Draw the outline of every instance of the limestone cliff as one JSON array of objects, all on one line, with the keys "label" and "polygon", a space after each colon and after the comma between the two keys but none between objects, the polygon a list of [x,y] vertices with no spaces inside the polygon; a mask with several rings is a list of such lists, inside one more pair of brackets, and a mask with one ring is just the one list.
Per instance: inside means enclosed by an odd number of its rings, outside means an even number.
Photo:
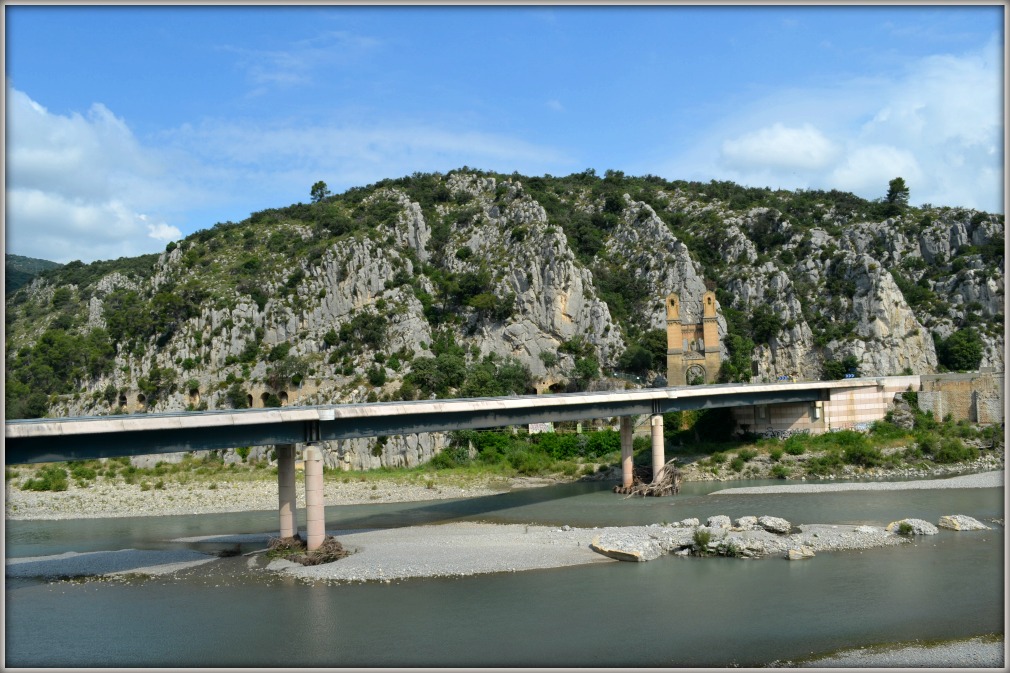
[{"label": "limestone cliff", "polygon": [[[968,329],[982,345],[979,366],[1003,370],[1003,216],[961,209],[927,207],[876,218],[880,206],[841,192],[770,192],[721,183],[699,184],[587,172],[563,178],[513,176],[466,170],[389,180],[320,201],[255,213],[242,223],[222,223],[172,244],[158,257],[70,266],[48,271],[7,299],[8,413],[77,415],[289,404],[347,403],[483,389],[463,382],[466,369],[517,362],[528,369],[534,388],[592,387],[597,370],[609,377],[629,347],[645,345],[654,353],[650,376],[665,373],[655,335],[665,328],[664,297],[679,294],[684,322],[697,321],[706,287],[717,291],[719,338],[735,343],[733,377],[767,381],[783,375],[820,378],[827,363],[854,359],[863,375],[935,372],[942,365],[936,344]],[[328,465],[346,468],[409,465],[427,461],[445,445],[444,436],[345,441],[328,451]]]}]

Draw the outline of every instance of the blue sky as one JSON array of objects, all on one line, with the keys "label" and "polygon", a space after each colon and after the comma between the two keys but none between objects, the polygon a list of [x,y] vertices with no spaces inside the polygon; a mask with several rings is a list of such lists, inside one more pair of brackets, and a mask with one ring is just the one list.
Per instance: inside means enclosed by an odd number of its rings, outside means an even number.
[{"label": "blue sky", "polygon": [[469,166],[508,173],[567,175],[590,168],[690,180],[732,180],[752,187],[843,189],[871,199],[885,195],[889,179],[901,175],[911,188],[911,201],[1003,212],[1004,133],[1003,128],[1004,7],[1000,6],[684,7],[97,7],[5,5],[6,143],[6,252],[60,261],[106,259],[162,250],[167,242],[222,221],[238,221],[258,210],[309,201],[310,184],[323,179],[334,193],[389,177]]}]

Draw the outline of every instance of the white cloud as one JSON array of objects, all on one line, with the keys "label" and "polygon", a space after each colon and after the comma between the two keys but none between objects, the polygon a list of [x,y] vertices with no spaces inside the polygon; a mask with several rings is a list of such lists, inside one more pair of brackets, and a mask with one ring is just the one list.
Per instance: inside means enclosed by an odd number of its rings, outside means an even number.
[{"label": "white cloud", "polygon": [[[144,222],[148,231],[148,237],[159,241],[166,242],[178,239],[182,237],[181,231],[177,227],[169,225],[164,222],[160,222],[152,224]],[[140,216],[141,221],[146,221],[146,216]]]},{"label": "white cloud", "polygon": [[881,191],[881,185],[886,190],[886,186],[890,180],[897,176],[903,177],[908,185],[922,184],[923,172],[912,152],[891,146],[881,145],[858,146],[845,153],[845,159],[831,171],[827,180],[838,189],[859,194],[872,194]]},{"label": "white cloud", "polygon": [[547,102],[547,107],[552,110],[556,112],[562,112],[566,110],[563,105],[558,99],[552,99]]},{"label": "white cloud", "polygon": [[733,180],[746,185],[789,188],[842,189],[870,199],[885,196],[888,180],[901,175],[910,186],[912,203],[971,207],[999,213],[1004,211],[1002,40],[994,40],[978,51],[959,55],[935,55],[910,63],[899,76],[869,76],[815,89],[777,91],[746,106],[740,106],[708,128],[699,130],[697,142],[674,161],[667,161],[660,173],[672,178]]},{"label": "white cloud", "polygon": [[523,173],[538,174],[571,167],[572,160],[561,152],[510,136],[418,122],[376,121],[370,124],[320,123],[312,126],[211,120],[161,132],[146,145],[135,137],[126,122],[102,105],[95,105],[85,114],[53,115],[23,92],[8,87],[8,117],[6,233],[8,252],[58,261],[107,259],[159,251],[166,241],[182,238],[183,232],[212,226],[217,220],[242,219],[252,211],[307,200],[310,185],[322,178],[334,191],[421,171],[445,171],[465,165],[481,168],[508,166]]},{"label": "white cloud", "polygon": [[753,169],[814,170],[825,168],[837,152],[834,146],[818,129],[807,123],[799,127],[788,127],[778,123],[724,142],[721,149],[722,160],[729,167],[742,170]]},{"label": "white cloud", "polygon": [[381,42],[371,37],[356,35],[343,31],[329,31],[307,39],[297,41],[284,49],[252,49],[229,46],[224,46],[220,49],[238,55],[238,66],[245,70],[248,81],[257,87],[249,95],[259,95],[273,88],[285,88],[313,84],[315,71],[324,66],[343,66],[352,64],[355,60],[381,46]]},{"label": "white cloud", "polygon": [[86,261],[152,252],[159,248],[150,240],[153,233],[158,241],[178,230],[159,217],[149,222],[144,210],[170,199],[161,164],[154,153],[142,147],[124,122],[99,103],[92,106],[86,116],[75,113],[68,116],[53,114],[21,92],[7,87],[7,138],[6,241],[9,252],[63,262],[79,259]]}]

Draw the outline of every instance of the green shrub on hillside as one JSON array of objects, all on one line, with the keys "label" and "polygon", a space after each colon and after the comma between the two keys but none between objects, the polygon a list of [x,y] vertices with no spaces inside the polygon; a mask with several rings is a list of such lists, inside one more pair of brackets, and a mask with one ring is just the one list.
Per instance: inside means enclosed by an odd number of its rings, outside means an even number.
[{"label": "green shrub on hillside", "polygon": [[938,463],[945,464],[975,460],[979,457],[979,452],[977,448],[965,445],[959,438],[946,438],[940,442],[931,452],[933,460]]}]

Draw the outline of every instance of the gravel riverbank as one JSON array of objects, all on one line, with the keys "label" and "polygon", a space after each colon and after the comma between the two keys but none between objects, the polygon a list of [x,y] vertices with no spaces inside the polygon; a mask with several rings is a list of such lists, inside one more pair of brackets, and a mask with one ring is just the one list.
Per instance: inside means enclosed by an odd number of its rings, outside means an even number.
[{"label": "gravel riverbank", "polygon": [[885,646],[857,648],[834,653],[824,657],[801,662],[775,662],[772,667],[888,668],[917,668],[926,667],[949,668],[993,668],[1002,669],[1005,665],[1005,639],[1001,633],[999,636],[988,636],[930,644],[896,644]]},{"label": "gravel riverbank", "polygon": [[991,471],[974,474],[961,475],[947,478],[912,481],[884,482],[836,483],[829,482],[815,483],[801,482],[769,486],[728,488],[713,492],[712,495],[723,494],[739,495],[744,494],[781,493],[817,493],[837,491],[870,491],[927,490],[965,488],[983,488],[1002,487],[1004,483],[1004,471]]},{"label": "gravel riverbank", "polygon": [[[36,492],[5,485],[5,519],[10,520],[46,520],[200,514],[243,511],[276,510],[278,506],[278,489],[275,477],[257,480],[222,480],[215,482],[168,483],[163,489],[144,488],[139,484],[97,482],[84,488],[71,481],[66,492]],[[479,497],[555,482],[520,478],[509,480],[487,478],[457,483],[437,479],[430,485],[409,480],[326,481],[324,499],[325,506],[373,503],[407,502]],[[296,486],[299,507],[305,507],[304,481],[299,479]]]}]

